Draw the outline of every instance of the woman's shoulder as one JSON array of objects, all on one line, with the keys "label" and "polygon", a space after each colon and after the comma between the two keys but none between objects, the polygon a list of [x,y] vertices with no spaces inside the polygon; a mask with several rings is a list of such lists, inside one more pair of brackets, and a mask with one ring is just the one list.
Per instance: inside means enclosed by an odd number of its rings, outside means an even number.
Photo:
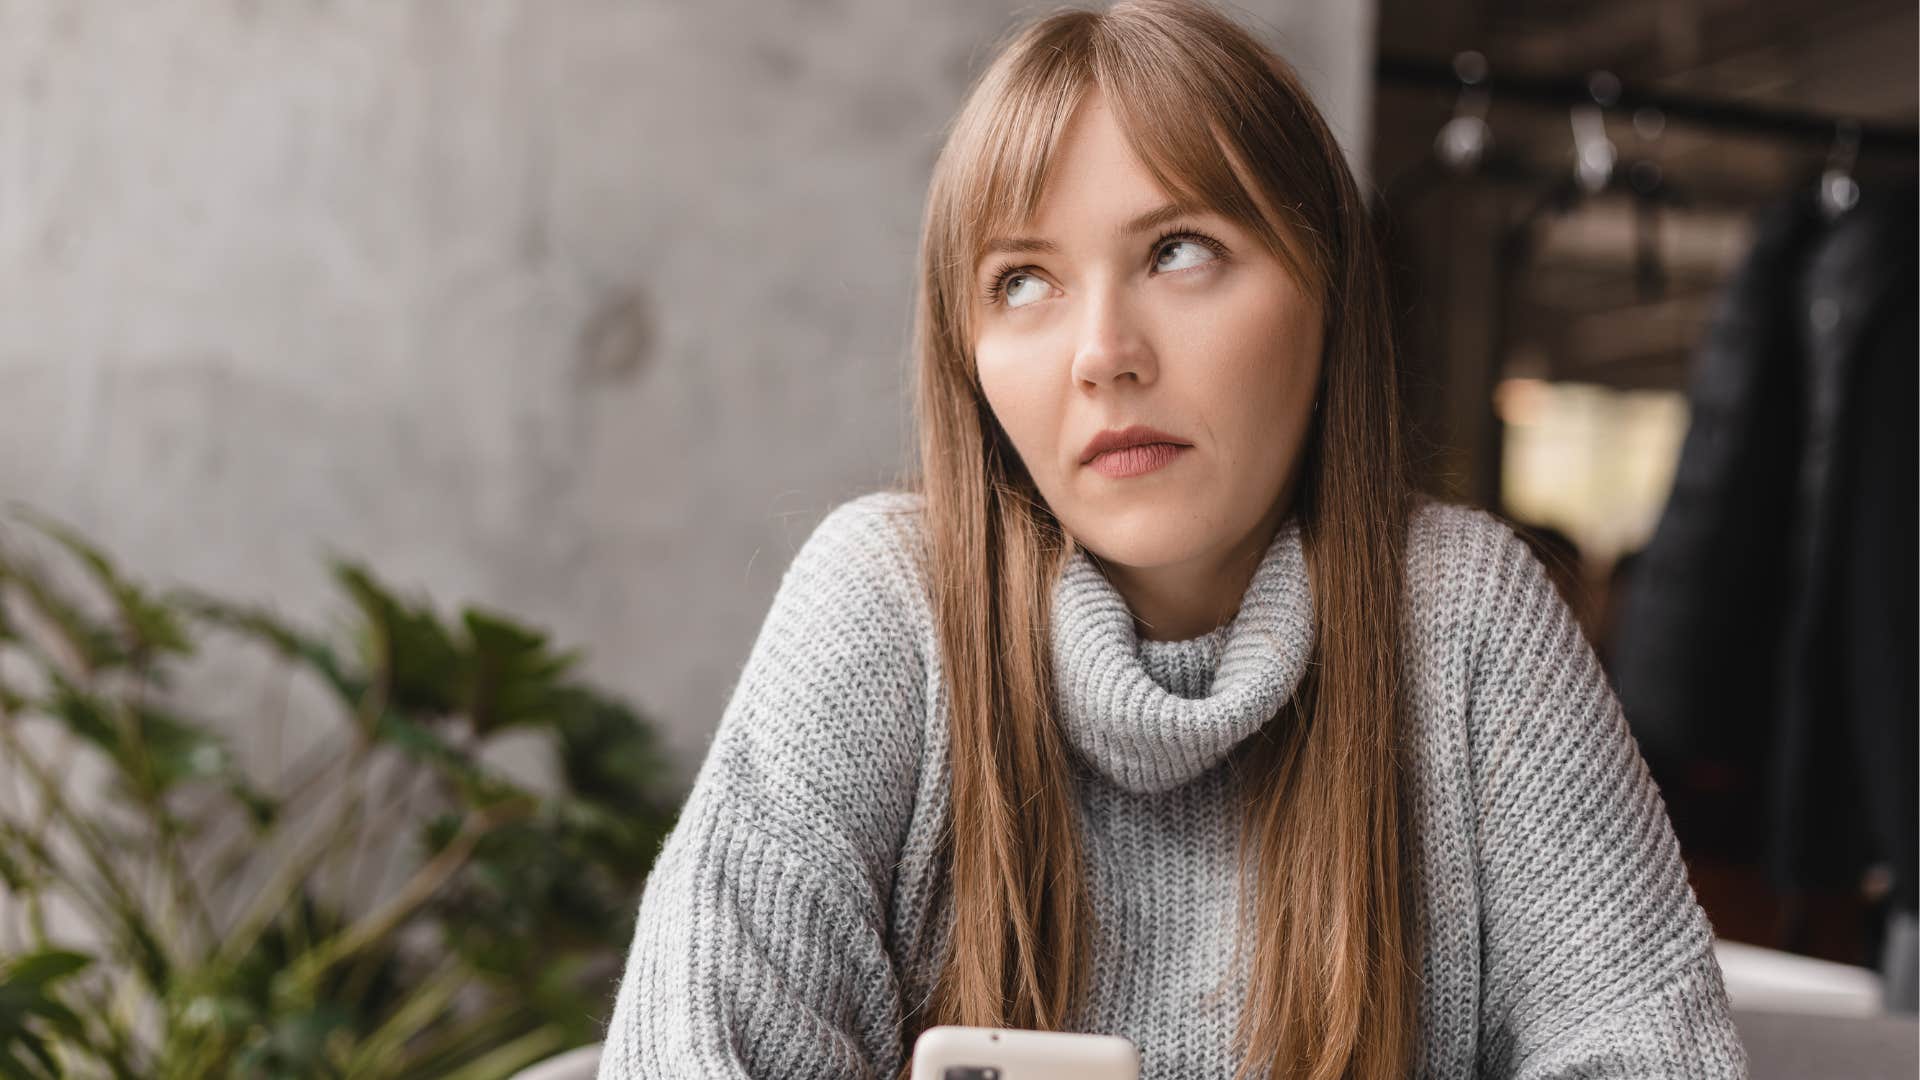
[{"label": "woman's shoulder", "polygon": [[1515,614],[1512,608],[1541,607],[1556,596],[1545,568],[1512,523],[1487,509],[1422,493],[1415,498],[1409,517],[1405,567],[1408,610],[1419,634],[1426,640],[1442,639],[1455,644],[1455,659],[1468,659],[1476,643],[1498,622]]},{"label": "woman's shoulder", "polygon": [[879,881],[893,842],[911,810],[928,702],[927,629],[911,580],[912,499],[896,492],[873,492],[831,507],[800,546],[783,575],[726,705],[696,786],[706,804],[723,805],[761,832],[783,834],[800,849],[857,860]]},{"label": "woman's shoulder", "polygon": [[[850,497],[831,506],[801,543],[780,578],[763,631],[793,636],[829,635],[844,642],[866,646],[887,644],[886,652],[916,651],[930,626],[928,595],[921,583],[919,495],[906,491],[882,490]],[[847,659],[862,663],[876,655],[872,648],[858,648]]]},{"label": "woman's shoulder", "polygon": [[786,567],[768,610],[751,659],[765,662],[769,670],[785,672],[805,693],[815,696],[858,695],[880,686],[913,687],[910,699],[923,701],[933,637],[930,599],[920,580],[918,494],[884,489],[859,495],[833,505],[813,528]]},{"label": "woman's shoulder", "polygon": [[1415,496],[1409,516],[1407,543],[1408,588],[1445,587],[1450,593],[1464,588],[1469,595],[1484,585],[1520,552],[1530,550],[1510,523],[1487,509],[1421,492]]},{"label": "woman's shoulder", "polygon": [[831,507],[815,530],[839,536],[858,537],[862,542],[880,547],[904,550],[920,541],[925,501],[921,493],[900,489],[879,489],[848,498]]},{"label": "woman's shoulder", "polygon": [[791,562],[787,574],[830,574],[842,589],[885,600],[900,610],[896,614],[917,621],[925,619],[923,496],[915,492],[887,488],[853,496],[833,506],[815,527]]}]

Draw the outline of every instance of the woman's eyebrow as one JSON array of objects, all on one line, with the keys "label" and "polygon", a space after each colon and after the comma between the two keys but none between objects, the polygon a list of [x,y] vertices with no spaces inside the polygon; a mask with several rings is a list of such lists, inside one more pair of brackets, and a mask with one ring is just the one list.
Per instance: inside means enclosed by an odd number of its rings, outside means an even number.
[{"label": "woman's eyebrow", "polygon": [[[1194,206],[1176,203],[1168,203],[1140,214],[1116,228],[1115,235],[1122,238],[1153,229],[1179,218],[1204,212]],[[982,251],[981,259],[997,254],[1056,253],[1060,246],[1053,241],[1036,237],[1000,237],[990,241]]]}]

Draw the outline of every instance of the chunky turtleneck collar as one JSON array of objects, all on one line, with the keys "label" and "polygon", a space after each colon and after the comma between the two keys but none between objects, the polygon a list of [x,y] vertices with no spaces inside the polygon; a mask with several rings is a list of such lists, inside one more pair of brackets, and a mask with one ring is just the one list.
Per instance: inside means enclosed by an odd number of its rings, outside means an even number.
[{"label": "chunky turtleneck collar", "polygon": [[1053,680],[1063,728],[1071,747],[1115,785],[1136,793],[1160,792],[1184,784],[1210,768],[1275,715],[1293,693],[1306,667],[1312,643],[1312,603],[1298,518],[1283,521],[1251,580],[1237,614],[1224,625],[1200,637],[1168,642],[1140,640],[1123,597],[1077,545],[1053,592],[1052,620]]}]

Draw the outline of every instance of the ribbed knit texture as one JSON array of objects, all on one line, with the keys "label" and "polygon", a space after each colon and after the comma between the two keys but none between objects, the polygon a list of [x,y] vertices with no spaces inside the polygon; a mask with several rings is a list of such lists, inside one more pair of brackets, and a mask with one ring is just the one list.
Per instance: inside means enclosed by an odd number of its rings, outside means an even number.
[{"label": "ribbed knit texture", "polygon": [[[787,570],[681,815],[640,898],[637,927],[607,1033],[600,1077],[891,1078],[904,1062],[901,1017],[931,991],[954,900],[935,851],[950,812],[946,694],[928,604],[909,552],[919,538],[918,496],[880,491],[841,504],[819,525]],[[1747,1071],[1704,914],[1694,898],[1666,812],[1590,644],[1527,545],[1489,513],[1422,499],[1410,525],[1404,650],[1423,981],[1416,1074],[1433,1077],[1743,1077]],[[1232,621],[1184,642],[1139,641],[1123,598],[1079,550],[1053,592],[1055,692],[1074,762],[1096,926],[1089,1005],[1079,1029],[1131,1037],[1151,1078],[1226,1077],[1246,976],[1232,971],[1238,817],[1225,756],[1293,694],[1312,648],[1311,599],[1298,526],[1290,521],[1273,539]]]}]

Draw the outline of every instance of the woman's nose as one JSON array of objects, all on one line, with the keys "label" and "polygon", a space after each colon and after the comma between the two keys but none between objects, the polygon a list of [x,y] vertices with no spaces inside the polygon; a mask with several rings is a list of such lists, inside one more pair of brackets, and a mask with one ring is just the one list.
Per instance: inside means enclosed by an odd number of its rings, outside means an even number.
[{"label": "woman's nose", "polygon": [[1092,293],[1083,313],[1073,365],[1076,382],[1103,385],[1130,374],[1138,383],[1152,382],[1157,372],[1155,360],[1135,313],[1117,287],[1108,287]]}]

